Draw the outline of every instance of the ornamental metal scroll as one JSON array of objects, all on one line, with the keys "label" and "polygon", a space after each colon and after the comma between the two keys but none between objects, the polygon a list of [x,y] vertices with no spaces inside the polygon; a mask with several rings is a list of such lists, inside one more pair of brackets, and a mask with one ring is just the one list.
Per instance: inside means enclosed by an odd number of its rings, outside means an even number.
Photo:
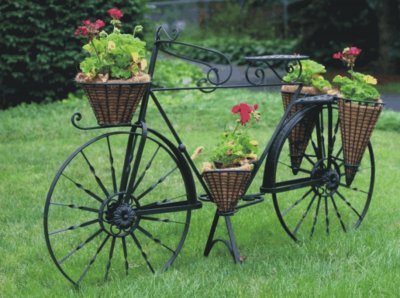
[{"label": "ornamental metal scroll", "polygon": [[[197,64],[204,70],[204,77],[200,78],[195,82],[198,89],[204,92],[210,92],[214,91],[213,87],[220,86],[228,82],[231,77],[233,69],[229,58],[222,53],[216,50],[207,48],[197,45],[184,42],[180,42],[176,40],[179,35],[179,31],[175,30],[171,35],[165,29],[161,27],[157,32],[155,44],[157,50],[170,56]],[[162,39],[164,35],[166,39]],[[215,61],[213,63],[208,61]]]},{"label": "ornamental metal scroll", "polygon": [[[283,83],[293,84],[298,82],[301,76],[302,72],[302,67],[301,60],[307,59],[309,56],[297,55],[266,55],[268,56],[249,57],[245,57],[249,64],[245,72],[246,81],[250,84],[254,86],[260,86],[269,85],[269,82],[267,81],[266,70],[270,70],[274,75],[276,79]],[[283,76],[278,72],[278,69],[282,69],[281,64],[285,64],[284,65],[285,74],[289,74],[297,71],[297,75],[294,80],[289,81],[285,80]]]}]

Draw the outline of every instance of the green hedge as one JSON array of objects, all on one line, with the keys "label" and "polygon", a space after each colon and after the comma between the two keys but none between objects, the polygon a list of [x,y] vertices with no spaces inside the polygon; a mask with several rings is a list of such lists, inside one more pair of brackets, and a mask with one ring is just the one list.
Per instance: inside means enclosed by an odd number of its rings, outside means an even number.
[{"label": "green hedge", "polygon": [[73,80],[77,70],[82,53],[81,51],[82,41],[74,36],[75,29],[85,19],[101,19],[108,23],[109,17],[106,11],[113,7],[120,8],[124,13],[123,21],[124,25],[123,32],[132,32],[134,25],[142,22],[146,0],[133,0],[129,1],[117,0],[112,1],[100,0],[89,0],[83,1],[67,0],[63,1],[51,0],[41,2],[25,0],[1,0],[0,5],[0,18],[1,22],[0,31],[0,47],[1,51],[0,60],[0,109],[16,105],[22,102],[39,102],[52,100],[65,97],[68,92],[74,91],[76,87]]}]

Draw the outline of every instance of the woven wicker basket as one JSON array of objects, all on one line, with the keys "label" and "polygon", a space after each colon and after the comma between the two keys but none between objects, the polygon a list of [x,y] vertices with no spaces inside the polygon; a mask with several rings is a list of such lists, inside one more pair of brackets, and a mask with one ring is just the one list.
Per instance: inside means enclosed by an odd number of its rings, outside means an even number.
[{"label": "woven wicker basket", "polygon": [[363,102],[344,99],[338,99],[341,134],[345,167],[346,184],[349,186],[353,181],[371,136],[373,130],[378,120],[381,111],[383,107],[383,102],[380,100],[376,102]]},{"label": "woven wicker basket", "polygon": [[[315,120],[317,115],[316,111],[314,114],[309,114],[301,121],[295,126],[289,136],[289,142],[292,172],[296,175],[301,165],[304,154],[307,147],[313,130],[315,125]],[[298,87],[290,85],[284,85],[281,89],[282,100],[283,104],[284,110],[286,110],[294,95]],[[313,87],[303,87],[299,95],[299,97],[313,96],[323,94],[323,93]],[[293,106],[289,113],[289,117],[293,115],[305,106],[301,104],[296,104],[298,105]]]},{"label": "woven wicker basket", "polygon": [[116,82],[97,83],[80,83],[85,91],[98,123],[101,126],[111,125],[130,124],[132,117],[138,106],[143,96],[144,96],[150,85],[150,81],[146,82],[134,83],[121,82],[121,83]]},{"label": "woven wicker basket", "polygon": [[250,180],[252,171],[250,170],[221,169],[220,169],[215,170],[208,170],[203,172],[203,176],[210,190],[212,196],[212,200],[216,203],[218,211],[223,212],[233,212],[235,208],[240,197],[244,195],[244,192]]}]

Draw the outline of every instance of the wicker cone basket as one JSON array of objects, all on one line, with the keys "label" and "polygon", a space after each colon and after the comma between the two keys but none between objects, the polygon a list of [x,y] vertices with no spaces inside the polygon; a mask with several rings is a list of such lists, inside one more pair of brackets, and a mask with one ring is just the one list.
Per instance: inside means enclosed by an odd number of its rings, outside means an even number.
[{"label": "wicker cone basket", "polygon": [[131,82],[109,81],[104,83],[100,82],[79,82],[85,91],[98,123],[101,126],[111,125],[130,124],[134,113],[139,105],[141,100],[150,86],[150,76],[145,76],[142,81]]},{"label": "wicker cone basket", "polygon": [[354,179],[366,148],[370,139],[372,132],[378,120],[381,111],[383,107],[383,102],[380,100],[376,102],[363,102],[344,99],[338,99],[341,134],[345,167],[346,183],[349,187]]},{"label": "wicker cone basket", "polygon": [[[296,125],[292,131],[289,136],[289,142],[291,162],[292,170],[294,174],[297,174],[299,168],[300,168],[304,154],[309,142],[313,130],[315,125],[315,120],[317,113],[312,114],[314,115],[309,115]],[[284,85],[281,89],[282,100],[284,109],[285,111],[292,99],[292,98],[298,87],[290,85]],[[311,96],[323,94],[322,92],[313,87],[303,87],[299,95],[299,97]],[[293,106],[289,113],[289,117],[293,115],[304,107],[304,105],[299,104],[294,106]]]},{"label": "wicker cone basket", "polygon": [[243,194],[250,180],[252,171],[250,170],[221,169],[220,169],[214,170],[208,170],[203,172],[203,176],[210,190],[212,196],[212,200],[216,203],[218,211],[226,213],[227,212],[232,212],[234,211],[238,201]]}]

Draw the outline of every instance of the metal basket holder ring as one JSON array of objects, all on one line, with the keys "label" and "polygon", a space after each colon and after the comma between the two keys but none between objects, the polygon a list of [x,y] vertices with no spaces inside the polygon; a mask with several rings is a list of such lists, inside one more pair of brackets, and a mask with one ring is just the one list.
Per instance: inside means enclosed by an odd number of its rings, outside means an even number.
[{"label": "metal basket holder ring", "polygon": [[[292,170],[293,173],[296,174],[301,165],[304,154],[309,142],[313,130],[315,126],[315,120],[319,113],[315,112],[314,114],[310,114],[309,116],[304,118],[291,132],[289,138],[290,153]],[[281,93],[283,106],[284,110],[286,110],[294,95],[298,87],[290,85],[283,85],[281,88]],[[305,97],[310,96],[321,95],[322,93],[314,87],[303,87],[298,97]],[[298,104],[293,106],[288,115],[290,117],[300,110],[304,108],[304,104]]]},{"label": "metal basket holder ring", "polygon": [[345,167],[346,184],[349,186],[353,181],[360,165],[364,153],[366,149],[383,107],[383,103],[382,100],[376,101],[358,101],[339,98],[338,102],[340,122],[341,134],[343,146],[343,151]]},{"label": "metal basket holder ring", "polygon": [[[222,169],[216,169],[203,172],[203,176],[209,188],[211,194],[211,198],[205,199],[214,202],[217,207],[204,252],[204,256],[208,256],[215,243],[220,242],[225,243],[233,258],[235,263],[242,263],[242,257],[240,257],[236,242],[230,217],[240,209],[263,201],[262,196],[243,196],[251,180],[252,170]],[[217,227],[220,216],[224,217],[229,237],[229,241],[224,239],[214,239],[215,232]],[[241,198],[248,203],[237,206],[238,202]]]}]

